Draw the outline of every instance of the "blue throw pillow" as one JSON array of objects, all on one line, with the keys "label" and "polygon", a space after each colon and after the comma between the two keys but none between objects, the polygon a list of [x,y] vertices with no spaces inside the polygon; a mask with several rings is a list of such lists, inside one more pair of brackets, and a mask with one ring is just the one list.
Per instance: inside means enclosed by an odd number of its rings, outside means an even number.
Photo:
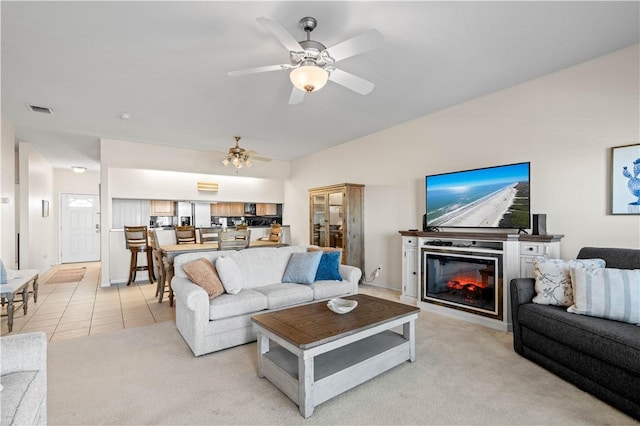
[{"label": "blue throw pillow", "polygon": [[314,281],[319,264],[322,256],[322,252],[315,252],[293,253],[290,258],[282,280],[283,283],[312,284]]},{"label": "blue throw pillow", "polygon": [[325,280],[329,280],[342,281],[342,278],[339,272],[339,268],[341,255],[341,251],[335,251],[323,253],[315,277],[315,281]]}]

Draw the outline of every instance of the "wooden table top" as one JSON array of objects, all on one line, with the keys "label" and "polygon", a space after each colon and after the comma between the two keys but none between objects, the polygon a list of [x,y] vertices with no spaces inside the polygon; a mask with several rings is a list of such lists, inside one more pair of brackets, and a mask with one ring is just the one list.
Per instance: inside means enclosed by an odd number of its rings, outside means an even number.
[{"label": "wooden table top", "polygon": [[[208,242],[204,243],[196,243],[178,244],[161,246],[160,249],[163,252],[167,253],[204,251],[211,250],[217,250],[218,246],[218,242]],[[271,241],[255,240],[254,241],[250,241],[249,248],[258,247],[269,246],[276,247],[285,246],[286,244]]]},{"label": "wooden table top", "polygon": [[277,311],[254,315],[252,321],[302,349],[307,349],[375,326],[382,323],[420,312],[420,308],[362,294],[341,297],[346,300],[358,300],[358,306],[352,311],[346,314],[336,314],[327,308],[327,301],[308,304]]}]

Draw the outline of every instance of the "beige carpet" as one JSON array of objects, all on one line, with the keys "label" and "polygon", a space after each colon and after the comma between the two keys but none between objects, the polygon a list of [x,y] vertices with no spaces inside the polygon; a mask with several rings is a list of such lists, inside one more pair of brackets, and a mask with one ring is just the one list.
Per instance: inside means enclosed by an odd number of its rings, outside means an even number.
[{"label": "beige carpet", "polygon": [[256,376],[256,343],[250,344],[195,358],[178,333],[173,322],[165,322],[145,327],[50,343],[48,354],[49,424],[364,424],[368,425],[415,424],[522,424],[537,425],[558,424],[638,424],[634,420],[516,354],[511,347],[511,335],[423,311],[417,323],[417,361],[399,366],[380,376],[317,407],[309,419],[302,418],[294,404],[266,380]]},{"label": "beige carpet", "polygon": [[46,280],[46,283],[60,283],[77,282],[81,281],[84,276],[86,271],[86,267],[80,267],[82,268],[77,268],[61,269],[57,270],[50,278]]}]

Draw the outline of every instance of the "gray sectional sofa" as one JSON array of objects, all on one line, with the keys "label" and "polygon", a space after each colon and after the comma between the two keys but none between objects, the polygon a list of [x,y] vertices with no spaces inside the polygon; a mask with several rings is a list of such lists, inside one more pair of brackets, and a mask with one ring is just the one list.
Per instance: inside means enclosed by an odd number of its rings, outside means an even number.
[{"label": "gray sectional sofa", "polygon": [[[276,248],[272,247],[254,248],[236,251],[210,251],[184,254],[176,257],[174,261],[174,277],[171,282],[175,298],[177,328],[193,352],[197,356],[257,340],[250,317],[257,313],[350,294],[357,294],[361,272],[359,268],[346,265],[339,265],[339,273],[344,281],[327,280],[317,281],[309,285],[292,283],[283,283],[282,279],[292,254],[307,252],[309,246],[289,246]],[[183,265],[199,258],[205,258],[212,262],[221,256],[226,256],[234,260],[242,277],[242,290],[236,294],[225,293],[211,300],[204,289],[190,281],[183,269]]]},{"label": "gray sectional sofa", "polygon": [[33,332],[1,336],[0,341],[0,383],[3,388],[0,392],[1,401],[0,406],[1,420],[0,424],[4,426],[15,425],[47,425],[47,337],[45,332]]},{"label": "gray sectional sofa", "polygon": [[[535,279],[513,279],[510,284],[514,346],[515,351],[582,389],[635,418],[640,420],[640,326],[633,324],[566,312],[566,307],[543,305],[533,303]],[[578,259],[604,258],[607,268],[628,269],[640,269],[640,250],[584,247],[578,254]]]}]

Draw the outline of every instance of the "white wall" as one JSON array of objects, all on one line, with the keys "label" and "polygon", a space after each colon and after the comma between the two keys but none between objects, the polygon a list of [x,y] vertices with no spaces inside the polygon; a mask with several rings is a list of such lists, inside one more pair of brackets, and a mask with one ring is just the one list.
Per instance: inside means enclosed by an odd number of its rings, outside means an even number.
[{"label": "white wall", "polygon": [[[208,175],[197,173],[177,172],[154,170],[119,169],[111,168],[109,173],[111,193],[112,198],[176,200],[201,201],[258,202],[282,203],[284,198],[283,179],[268,179],[239,176],[230,176]],[[219,187],[218,192],[200,191],[196,190],[198,181],[218,183]]]},{"label": "white wall", "polygon": [[6,268],[15,269],[17,268],[16,207],[16,194],[15,185],[16,181],[15,170],[16,157],[15,152],[15,133],[14,126],[2,115],[1,120],[0,161],[0,256]]},{"label": "white wall", "polygon": [[[53,236],[55,227],[58,222],[58,214],[57,203],[54,198],[53,181],[53,168],[31,144],[24,142],[19,142],[19,173],[20,203],[19,207],[20,217],[19,221],[20,243],[20,269],[36,269],[43,273],[56,263],[55,246]],[[42,217],[42,200],[49,201],[49,217]]]},{"label": "white wall", "polygon": [[581,246],[604,246],[640,248],[640,216],[609,215],[610,147],[640,143],[639,44],[600,58],[417,119],[318,153],[293,162],[291,178],[285,187],[285,214],[291,227],[293,242],[308,242],[308,188],[347,182],[365,184],[365,269],[368,274],[380,263],[384,269],[376,284],[401,289],[401,241],[398,231],[421,227],[421,216],[425,212],[424,175],[527,161],[531,161],[531,204],[533,213],[546,213],[549,233],[563,234],[561,257],[574,258]]}]

